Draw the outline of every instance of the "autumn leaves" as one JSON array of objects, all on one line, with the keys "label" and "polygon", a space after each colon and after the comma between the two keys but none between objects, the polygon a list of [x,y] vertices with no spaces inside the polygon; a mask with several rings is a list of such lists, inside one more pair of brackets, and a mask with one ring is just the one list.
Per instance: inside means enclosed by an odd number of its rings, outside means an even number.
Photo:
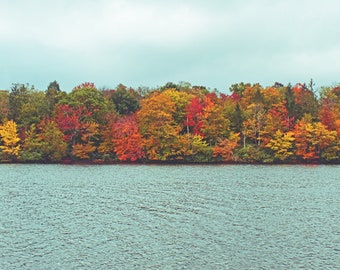
[{"label": "autumn leaves", "polygon": [[7,161],[59,162],[66,159],[75,161],[80,160],[100,162],[113,162],[117,161],[132,162],[140,161],[191,162],[258,162],[262,163],[293,162],[340,162],[340,92],[339,87],[322,89],[319,99],[304,85],[298,84],[293,87],[276,84],[272,87],[264,88],[258,84],[253,85],[240,83],[231,87],[231,96],[208,91],[207,88],[176,85],[144,92],[126,88],[123,84],[112,90],[98,90],[93,83],[85,83],[74,88],[71,93],[62,92],[54,81],[45,92],[38,91],[23,85],[15,85],[10,93],[1,92],[0,101],[0,160]]},{"label": "autumn leaves", "polygon": [[0,145],[0,147],[2,155],[2,159],[6,160],[17,159],[19,155],[20,145],[18,144],[20,140],[20,139],[17,134],[17,126],[15,122],[11,120],[6,122],[2,125],[0,125],[0,136],[2,140],[2,145]]}]

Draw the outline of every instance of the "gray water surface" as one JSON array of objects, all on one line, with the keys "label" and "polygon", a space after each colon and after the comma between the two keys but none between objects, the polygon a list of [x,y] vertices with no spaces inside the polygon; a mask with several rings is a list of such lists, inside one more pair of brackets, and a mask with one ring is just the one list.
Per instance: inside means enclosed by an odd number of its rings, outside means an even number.
[{"label": "gray water surface", "polygon": [[248,165],[222,166],[163,166],[141,165],[80,166],[57,165],[0,165],[0,269],[294,269],[340,269],[340,166],[252,166]]}]

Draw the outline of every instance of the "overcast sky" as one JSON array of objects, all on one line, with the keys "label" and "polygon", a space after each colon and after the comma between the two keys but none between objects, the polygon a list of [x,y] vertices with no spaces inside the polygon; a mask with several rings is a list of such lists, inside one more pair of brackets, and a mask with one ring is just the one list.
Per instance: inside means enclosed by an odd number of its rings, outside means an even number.
[{"label": "overcast sky", "polygon": [[203,85],[226,93],[231,84],[238,82],[260,83],[264,86],[272,85],[277,81],[285,84],[289,83],[306,82],[313,78],[317,86],[330,85],[340,81],[340,1],[336,0],[197,0],[92,0],[60,0],[56,1],[40,0],[0,0],[0,89],[10,89],[12,83],[28,83],[41,90],[45,90],[51,81],[57,80],[64,91],[71,91],[74,86],[86,81],[94,82],[97,87],[113,88],[120,83],[134,87],[142,86],[157,87],[169,82],[187,81],[194,85]]}]

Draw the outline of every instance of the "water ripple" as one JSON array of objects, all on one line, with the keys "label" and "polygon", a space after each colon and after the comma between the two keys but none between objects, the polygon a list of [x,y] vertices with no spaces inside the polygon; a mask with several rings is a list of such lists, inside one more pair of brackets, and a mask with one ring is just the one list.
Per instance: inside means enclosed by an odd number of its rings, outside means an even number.
[{"label": "water ripple", "polygon": [[339,265],[340,244],[339,183],[340,166],[318,166],[312,167],[294,166],[100,166],[25,165],[0,165],[0,269],[195,269],[336,269]]}]

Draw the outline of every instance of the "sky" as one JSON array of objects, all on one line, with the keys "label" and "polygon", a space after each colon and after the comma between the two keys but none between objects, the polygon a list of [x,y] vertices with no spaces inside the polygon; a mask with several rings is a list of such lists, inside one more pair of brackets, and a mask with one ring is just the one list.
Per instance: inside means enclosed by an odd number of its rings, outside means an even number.
[{"label": "sky", "polygon": [[334,85],[340,81],[340,24],[339,19],[340,1],[335,0],[182,0],[92,0],[0,0],[0,89],[10,89],[13,83],[27,83],[45,91],[50,82],[56,80],[64,91],[70,91],[76,86],[84,82],[94,82],[98,88],[114,88],[121,83],[129,87],[147,86],[152,88],[164,85],[168,82],[188,82],[192,85],[201,85],[227,93],[232,84],[240,82],[259,83],[263,86],[269,86],[277,82],[285,84],[306,83],[313,79],[317,87]]}]

